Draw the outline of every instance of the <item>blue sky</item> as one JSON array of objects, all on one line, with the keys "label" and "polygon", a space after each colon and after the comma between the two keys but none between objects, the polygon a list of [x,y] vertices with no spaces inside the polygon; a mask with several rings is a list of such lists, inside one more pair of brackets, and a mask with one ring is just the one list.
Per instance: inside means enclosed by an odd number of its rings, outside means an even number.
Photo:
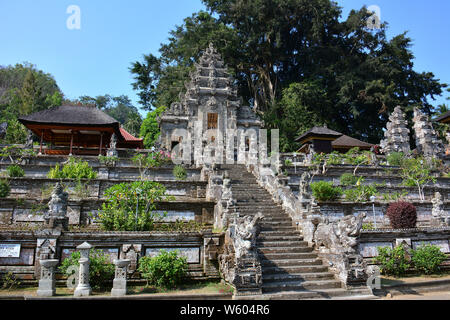
[{"label": "blue sky", "polygon": [[[69,0],[0,0],[0,65],[12,65],[26,61],[34,64],[40,69],[53,75],[60,87],[67,97],[73,99],[83,95],[94,96],[108,94],[116,96],[126,94],[137,104],[138,99],[131,86],[132,77],[128,69],[132,61],[141,60],[143,54],[150,53],[157,54],[161,43],[166,42],[170,31],[177,25],[181,25],[184,18],[204,8],[200,0]],[[450,22],[447,15],[450,10],[450,0],[432,0],[428,1],[416,0],[337,0],[343,8],[343,17],[346,17],[351,9],[358,9],[365,5],[377,5],[381,11],[381,20],[389,22],[388,37],[407,31],[414,42],[415,71],[431,71],[444,83],[450,83],[450,67],[448,61],[450,46],[449,38]],[[70,15],[66,11],[70,5],[78,5],[81,11],[81,30],[69,30],[65,24]],[[448,93],[432,104],[444,103]]]}]

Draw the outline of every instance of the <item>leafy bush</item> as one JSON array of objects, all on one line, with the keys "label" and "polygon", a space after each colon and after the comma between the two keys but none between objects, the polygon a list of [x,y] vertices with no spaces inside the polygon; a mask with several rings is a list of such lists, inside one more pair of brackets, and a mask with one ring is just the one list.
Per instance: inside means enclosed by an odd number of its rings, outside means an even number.
[{"label": "leafy bush", "polygon": [[99,155],[98,158],[99,162],[103,165],[110,167],[115,165],[115,163],[119,161],[119,158],[114,156],[107,156]]},{"label": "leafy bush", "polygon": [[401,167],[400,174],[403,180],[403,185],[411,187],[417,187],[421,201],[425,200],[425,197],[423,191],[424,186],[430,182],[436,183],[436,178],[431,175],[432,168],[428,162],[424,159],[419,157],[420,158],[403,159]]},{"label": "leafy bush", "polygon": [[286,159],[284,163],[286,167],[287,166],[291,166],[293,163],[291,160],[287,159]]},{"label": "leafy bush", "polygon": [[[104,286],[105,283],[110,281],[114,278],[115,266],[110,262],[107,254],[100,250],[94,249],[90,251],[89,258],[90,258],[89,271],[90,284],[94,289],[98,289]],[[68,270],[70,266],[74,265],[79,267],[79,260],[81,256],[79,251],[74,251],[69,258],[64,259],[58,270],[67,276],[71,275]]]},{"label": "leafy bush", "polygon": [[173,288],[183,280],[187,273],[188,268],[187,259],[184,257],[178,257],[178,250],[168,252],[161,249],[159,255],[155,257],[144,257],[139,260],[139,264],[138,271],[140,272],[142,277],[146,279],[148,284],[166,288]]},{"label": "leafy bush", "polygon": [[10,290],[14,288],[19,286],[21,283],[18,279],[14,274],[13,272],[9,272],[5,274],[2,276],[0,284],[1,282],[0,288],[3,289]]},{"label": "leafy bush", "polygon": [[175,176],[176,180],[186,180],[187,176],[187,174],[186,170],[183,166],[179,165],[176,165],[173,170],[173,175]]},{"label": "leafy bush", "polygon": [[445,261],[447,257],[446,254],[442,253],[439,247],[431,245],[423,245],[417,249],[412,251],[412,261],[415,268],[416,269],[426,274],[430,274],[437,273],[441,264]]},{"label": "leafy bush", "polygon": [[386,156],[386,158],[390,166],[401,166],[405,157],[404,153],[400,152],[394,152],[390,154]]},{"label": "leafy bush", "polygon": [[317,200],[322,201],[330,201],[335,200],[342,195],[342,189],[338,187],[334,187],[332,182],[318,181],[320,182],[311,183],[311,187],[313,194],[313,195]]},{"label": "leafy bush", "polygon": [[70,158],[69,162],[62,167],[61,171],[59,165],[57,165],[48,172],[48,178],[53,179],[78,179],[76,180],[85,179],[94,179],[97,177],[97,173],[90,167],[87,161],[83,161],[80,159],[74,158]]},{"label": "leafy bush", "polygon": [[9,177],[15,177],[13,178],[22,177],[25,175],[24,171],[20,166],[16,165],[12,165],[6,168]]},{"label": "leafy bush", "polygon": [[365,202],[370,201],[370,197],[377,195],[377,190],[375,186],[369,185],[359,185],[354,188],[345,190],[344,192],[345,198],[348,202]]},{"label": "leafy bush", "polygon": [[6,198],[10,193],[10,186],[8,181],[6,180],[0,180],[0,198]]},{"label": "leafy bush", "polygon": [[166,195],[166,190],[161,184],[151,181],[137,181],[132,183],[124,183],[115,185],[105,191],[105,201],[98,215],[98,220],[102,225],[105,230],[112,231],[149,231],[153,230],[155,226],[155,222],[159,221],[164,216],[154,211],[156,208],[156,202],[161,201],[168,201],[174,198]]},{"label": "leafy bush", "polygon": [[411,266],[408,260],[407,253],[403,245],[399,245],[393,249],[386,247],[383,248],[379,247],[378,252],[379,255],[375,258],[375,262],[380,265],[380,271],[382,274],[399,276],[404,275]]},{"label": "leafy bush", "polygon": [[346,173],[342,175],[341,174],[340,181],[341,185],[346,186],[352,186],[356,185],[359,179],[358,177],[353,175],[354,174]]},{"label": "leafy bush", "polygon": [[417,218],[417,214],[416,207],[410,203],[406,202],[397,202],[389,205],[387,211],[387,215],[390,221],[392,228],[397,229],[407,229],[416,227]]}]

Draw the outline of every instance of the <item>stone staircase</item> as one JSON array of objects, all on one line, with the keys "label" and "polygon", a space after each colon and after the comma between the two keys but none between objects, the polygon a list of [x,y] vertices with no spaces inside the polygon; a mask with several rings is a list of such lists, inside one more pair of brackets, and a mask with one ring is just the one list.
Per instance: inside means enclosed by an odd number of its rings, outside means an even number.
[{"label": "stone staircase", "polygon": [[[222,169],[228,171],[231,182],[233,197],[236,201],[236,209],[241,216],[254,215],[260,212],[265,216],[260,224],[261,231],[257,239],[257,249],[260,259],[262,268],[263,290],[263,299],[301,299],[343,297],[368,294],[368,290],[355,290],[351,292],[342,288],[341,284],[318,257],[317,253],[313,251],[303,239],[301,232],[294,227],[292,220],[282,207],[274,202],[270,194],[263,188],[259,186],[254,176],[246,170],[245,166],[235,165],[231,166],[223,166]],[[249,299],[262,297],[248,297]]]}]

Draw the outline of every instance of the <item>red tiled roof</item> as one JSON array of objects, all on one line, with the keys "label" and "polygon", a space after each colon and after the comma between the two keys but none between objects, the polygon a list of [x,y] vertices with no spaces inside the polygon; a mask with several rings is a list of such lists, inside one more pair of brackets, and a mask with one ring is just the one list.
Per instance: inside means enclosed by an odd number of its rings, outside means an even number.
[{"label": "red tiled roof", "polygon": [[120,132],[127,142],[128,141],[143,141],[143,139],[140,139],[135,137],[125,130],[126,129],[120,128]]}]

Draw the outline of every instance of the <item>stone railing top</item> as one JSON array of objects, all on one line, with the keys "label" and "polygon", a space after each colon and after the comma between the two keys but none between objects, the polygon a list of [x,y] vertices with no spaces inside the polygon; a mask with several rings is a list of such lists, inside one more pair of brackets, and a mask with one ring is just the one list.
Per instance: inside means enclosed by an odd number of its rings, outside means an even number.
[{"label": "stone railing top", "polygon": [[450,227],[423,227],[425,228],[421,228],[399,229],[387,229],[389,228],[384,229],[362,230],[361,229],[361,234],[366,234],[387,233],[428,233],[441,232],[445,232],[445,231],[450,233]]}]

